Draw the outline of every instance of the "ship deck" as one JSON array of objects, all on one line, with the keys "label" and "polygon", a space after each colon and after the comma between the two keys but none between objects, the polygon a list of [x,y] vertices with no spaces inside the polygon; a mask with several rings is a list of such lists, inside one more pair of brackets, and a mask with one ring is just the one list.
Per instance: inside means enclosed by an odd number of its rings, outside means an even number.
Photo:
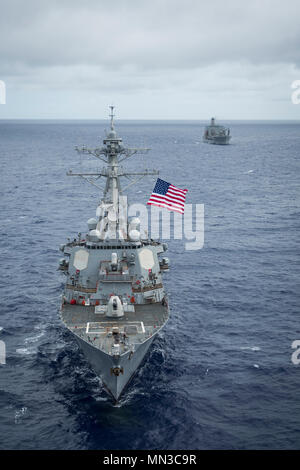
[{"label": "ship deck", "polygon": [[168,307],[159,303],[135,305],[135,312],[126,312],[121,318],[110,318],[103,314],[96,314],[94,306],[86,306],[65,304],[62,308],[61,313],[61,318],[68,328],[77,336],[109,354],[113,354],[113,350],[115,342],[113,332],[117,327],[119,334],[119,345],[121,354],[132,349],[134,344],[142,343],[157,332],[160,327],[164,325],[168,318]]}]

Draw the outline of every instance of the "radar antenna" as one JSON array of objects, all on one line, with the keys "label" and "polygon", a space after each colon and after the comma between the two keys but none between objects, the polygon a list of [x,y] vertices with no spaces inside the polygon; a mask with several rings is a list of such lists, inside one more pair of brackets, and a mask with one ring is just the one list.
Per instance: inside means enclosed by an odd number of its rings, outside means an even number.
[{"label": "radar antenna", "polygon": [[[119,199],[119,195],[122,191],[119,178],[126,177],[131,181],[124,189],[128,188],[146,176],[154,176],[160,173],[156,170],[145,170],[142,172],[124,172],[122,168],[118,165],[125,160],[136,154],[143,154],[148,152],[150,148],[125,148],[122,143],[122,139],[117,136],[114,125],[114,106],[110,104],[110,121],[111,129],[103,141],[104,147],[90,148],[84,146],[80,147],[76,146],[75,149],[79,154],[84,154],[91,155],[102,161],[107,165],[101,170],[89,173],[75,173],[70,170],[67,174],[69,176],[79,176],[98,188],[104,190],[104,201],[112,203],[117,207]],[[105,188],[99,187],[95,181],[102,177],[106,177],[106,183]],[[130,176],[137,176],[137,178],[130,178]]]},{"label": "radar antenna", "polygon": [[113,120],[114,116],[114,105],[111,105],[109,106],[111,110],[110,119],[111,117],[111,130],[114,130],[114,124]]}]

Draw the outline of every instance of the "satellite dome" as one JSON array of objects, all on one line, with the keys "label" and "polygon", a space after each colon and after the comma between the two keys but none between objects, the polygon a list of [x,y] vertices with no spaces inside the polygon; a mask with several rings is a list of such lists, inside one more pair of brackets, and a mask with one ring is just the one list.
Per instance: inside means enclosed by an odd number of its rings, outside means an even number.
[{"label": "satellite dome", "polygon": [[89,239],[92,241],[98,241],[100,237],[99,236],[99,231],[94,229],[89,232]]},{"label": "satellite dome", "polygon": [[139,241],[140,239],[140,232],[138,230],[134,229],[132,230],[130,230],[129,234],[129,238],[133,241]]},{"label": "satellite dome", "polygon": [[112,130],[111,130],[108,135],[108,137],[107,135],[108,139],[116,139],[117,137],[116,131]]},{"label": "satellite dome", "polygon": [[93,218],[90,218],[87,223],[88,225],[89,230],[92,230],[96,228],[97,224],[97,219]]}]

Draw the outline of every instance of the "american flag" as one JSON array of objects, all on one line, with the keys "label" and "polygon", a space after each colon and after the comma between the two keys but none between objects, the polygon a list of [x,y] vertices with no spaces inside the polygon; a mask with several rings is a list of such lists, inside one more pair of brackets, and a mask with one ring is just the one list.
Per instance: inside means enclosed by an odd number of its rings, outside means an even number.
[{"label": "american flag", "polygon": [[184,213],[184,206],[187,189],[181,189],[159,178],[158,177],[156,184],[147,204],[166,208],[170,210],[178,212],[182,214]]}]

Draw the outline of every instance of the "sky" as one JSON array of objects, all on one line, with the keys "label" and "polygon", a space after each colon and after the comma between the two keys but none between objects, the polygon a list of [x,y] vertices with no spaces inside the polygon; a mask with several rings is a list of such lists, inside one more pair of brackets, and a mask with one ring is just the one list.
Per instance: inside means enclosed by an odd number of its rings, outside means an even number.
[{"label": "sky", "polygon": [[300,119],[300,104],[292,104],[292,83],[300,78],[300,0],[294,0],[205,0],[25,0],[0,0],[0,79],[6,86],[6,104],[0,104],[0,119],[107,119],[109,104],[115,104],[118,119],[184,119],[207,120],[213,115],[221,120],[244,119]]}]

